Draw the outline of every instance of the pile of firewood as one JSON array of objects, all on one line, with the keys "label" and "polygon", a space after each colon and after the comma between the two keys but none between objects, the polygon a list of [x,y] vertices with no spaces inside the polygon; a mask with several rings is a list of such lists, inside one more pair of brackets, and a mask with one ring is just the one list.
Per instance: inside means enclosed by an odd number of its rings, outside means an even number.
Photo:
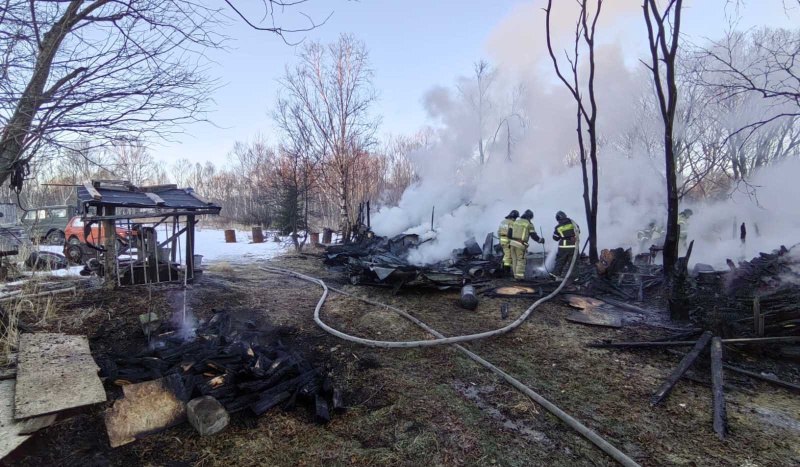
[{"label": "pile of firewood", "polygon": [[289,411],[298,405],[312,406],[317,421],[323,423],[329,421],[331,411],[344,411],[343,399],[340,390],[334,388],[331,379],[322,374],[300,355],[277,340],[256,329],[237,330],[226,312],[218,312],[209,322],[196,330],[196,336],[189,340],[172,335],[159,340],[147,350],[133,356],[114,356],[97,360],[103,375],[117,386],[156,379],[172,374],[178,374],[183,378],[187,399],[199,396],[213,396],[231,413],[247,409],[259,416],[277,405]]}]

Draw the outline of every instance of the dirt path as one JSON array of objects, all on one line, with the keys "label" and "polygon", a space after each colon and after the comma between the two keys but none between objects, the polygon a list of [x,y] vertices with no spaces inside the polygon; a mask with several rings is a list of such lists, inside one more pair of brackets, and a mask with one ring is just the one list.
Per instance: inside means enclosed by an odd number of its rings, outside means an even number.
[{"label": "dirt path", "polygon": [[[452,349],[380,350],[353,345],[326,334],[313,323],[312,314],[321,289],[299,280],[265,273],[254,266],[219,265],[212,267],[188,294],[190,306],[201,320],[216,309],[249,309],[263,314],[271,325],[282,327],[286,341],[332,375],[338,386],[345,389],[349,411],[323,427],[311,423],[311,413],[273,411],[258,419],[236,416],[228,430],[212,438],[199,438],[187,424],[114,450],[109,449],[102,422],[102,407],[87,410],[40,433],[12,461],[24,465],[550,465],[614,465],[607,456],[514,389]],[[643,465],[797,465],[800,461],[800,403],[796,395],[763,384],[729,378],[728,407],[731,436],[723,443],[715,438],[710,421],[710,387],[683,380],[663,406],[651,409],[648,398],[676,363],[679,357],[656,351],[611,351],[585,348],[585,344],[597,339],[657,337],[664,331],[645,328],[602,329],[565,322],[569,309],[559,304],[547,304],[512,334],[466,346],[504,369],[602,435]],[[476,312],[464,311],[456,306],[457,292],[408,291],[396,296],[383,289],[343,285],[339,276],[323,268],[319,259],[312,256],[285,256],[271,263],[309,273],[355,293],[404,308],[448,336],[496,328],[508,322],[500,319],[500,300],[483,298]],[[328,323],[359,336],[384,339],[418,339],[428,337],[410,323],[392,313],[346,297],[332,296],[323,311]],[[141,337],[133,331],[135,315],[116,306],[136,291],[119,291],[119,301],[107,300],[98,314],[110,320],[91,323],[93,352],[141,344]],[[510,299],[511,320],[525,309],[528,302]],[[166,290],[153,299],[167,307],[173,298]],[[115,333],[106,332],[111,323],[118,323]]]}]

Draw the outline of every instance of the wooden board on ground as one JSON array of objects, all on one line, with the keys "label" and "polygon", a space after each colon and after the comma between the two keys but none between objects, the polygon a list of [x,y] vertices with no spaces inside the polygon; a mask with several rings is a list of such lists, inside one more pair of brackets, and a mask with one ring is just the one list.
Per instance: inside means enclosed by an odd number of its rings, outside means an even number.
[{"label": "wooden board on ground", "polygon": [[579,309],[566,317],[567,321],[590,325],[618,328],[622,327],[622,319],[621,314],[612,306],[610,306],[601,300],[590,297],[586,297],[574,295],[565,296],[569,305]]},{"label": "wooden board on ground", "polygon": [[53,333],[27,333],[20,336],[17,366],[17,379],[14,400],[14,419],[21,419],[58,412],[68,409],[106,401],[106,394],[98,374],[99,368],[91,356],[88,340],[85,336],[78,336]]},{"label": "wooden board on ground", "polygon": [[566,317],[567,321],[590,325],[618,328],[622,328],[622,320],[620,314],[610,311],[605,311],[593,308],[591,308],[584,310],[576,311]]},{"label": "wooden board on ground", "polygon": [[499,295],[513,296],[521,294],[533,294],[537,293],[536,289],[530,287],[520,286],[514,285],[516,286],[504,286],[494,289],[494,292]]},{"label": "wooden board on ground", "polygon": [[29,434],[52,424],[55,420],[56,416],[55,414],[18,421],[14,421],[14,409],[15,379],[0,381],[0,459],[4,458],[31,436]]},{"label": "wooden board on ground", "polygon": [[145,435],[157,432],[180,423],[186,420],[186,400],[184,387],[180,376],[176,374],[171,375],[157,380],[123,386],[124,398],[116,401],[112,407],[106,411],[105,418],[106,427],[111,447],[117,447],[132,442]]}]

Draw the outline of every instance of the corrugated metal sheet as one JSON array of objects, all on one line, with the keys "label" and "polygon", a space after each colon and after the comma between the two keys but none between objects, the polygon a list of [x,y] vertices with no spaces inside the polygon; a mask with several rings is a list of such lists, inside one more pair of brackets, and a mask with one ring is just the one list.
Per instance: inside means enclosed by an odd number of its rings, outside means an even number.
[{"label": "corrugated metal sheet", "polygon": [[127,191],[97,187],[97,191],[102,195],[102,200],[94,200],[85,187],[77,187],[77,196],[79,204],[83,206],[107,206],[137,208],[166,209],[176,209],[180,210],[197,209],[216,211],[218,213],[221,208],[213,203],[206,203],[192,196],[187,189],[170,188],[152,191],[164,200],[164,204],[157,204],[143,192],[137,191]]}]

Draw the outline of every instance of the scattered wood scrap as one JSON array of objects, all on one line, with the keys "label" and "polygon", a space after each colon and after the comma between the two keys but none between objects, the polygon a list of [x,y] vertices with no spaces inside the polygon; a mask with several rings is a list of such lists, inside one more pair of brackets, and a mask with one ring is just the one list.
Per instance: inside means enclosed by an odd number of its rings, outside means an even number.
[{"label": "scattered wood scrap", "polygon": [[27,333],[21,335],[18,354],[14,414],[14,419],[21,419],[58,412],[68,409],[106,401],[106,394],[98,374],[99,369],[91,355],[88,340],[85,336],[78,336],[53,333]]},{"label": "scattered wood scrap", "polygon": [[576,311],[566,317],[567,321],[590,325],[618,328],[622,328],[622,318],[620,313],[615,310],[613,306],[608,305],[601,300],[594,298],[575,295],[567,295],[565,298],[570,306],[580,309],[580,311]]}]

